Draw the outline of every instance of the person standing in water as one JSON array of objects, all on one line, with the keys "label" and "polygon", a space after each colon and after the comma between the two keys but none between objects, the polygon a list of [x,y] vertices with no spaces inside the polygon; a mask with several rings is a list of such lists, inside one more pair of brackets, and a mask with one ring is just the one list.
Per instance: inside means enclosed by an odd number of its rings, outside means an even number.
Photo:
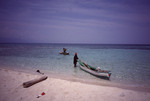
[{"label": "person standing in water", "polygon": [[78,58],[77,53],[75,53],[74,60],[74,67],[76,67],[77,62]]},{"label": "person standing in water", "polygon": [[63,49],[63,50],[65,54],[67,49],[65,48],[63,48]]}]

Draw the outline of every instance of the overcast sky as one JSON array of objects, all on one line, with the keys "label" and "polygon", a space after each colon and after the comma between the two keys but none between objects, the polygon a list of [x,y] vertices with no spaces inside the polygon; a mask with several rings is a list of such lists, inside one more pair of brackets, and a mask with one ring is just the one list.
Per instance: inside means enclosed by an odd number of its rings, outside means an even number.
[{"label": "overcast sky", "polygon": [[150,0],[0,0],[0,43],[59,43],[89,43],[110,44],[150,44]]}]

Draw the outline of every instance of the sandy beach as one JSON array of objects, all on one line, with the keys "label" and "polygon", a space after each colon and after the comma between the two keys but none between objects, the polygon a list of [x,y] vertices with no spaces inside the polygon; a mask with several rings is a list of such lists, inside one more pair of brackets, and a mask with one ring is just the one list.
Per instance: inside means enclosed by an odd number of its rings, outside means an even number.
[{"label": "sandy beach", "polygon": [[[41,75],[35,75],[17,71],[12,70],[8,69],[2,69],[1,67],[0,72],[0,101],[149,101],[150,97],[150,92],[137,91],[133,90],[125,89],[114,87],[105,86],[95,85],[77,82],[69,81],[55,78],[49,77],[45,80],[30,87],[26,88],[25,89],[22,85],[24,81],[25,82],[37,78],[41,77]],[[46,94],[44,95],[43,95],[38,98],[36,97],[39,95],[44,92]]]}]

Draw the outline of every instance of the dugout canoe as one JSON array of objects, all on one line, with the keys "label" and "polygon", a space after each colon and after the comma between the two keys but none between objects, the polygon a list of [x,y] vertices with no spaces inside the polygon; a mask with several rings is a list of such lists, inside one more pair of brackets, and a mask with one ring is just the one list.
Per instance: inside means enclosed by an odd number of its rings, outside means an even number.
[{"label": "dugout canoe", "polygon": [[87,64],[80,60],[78,60],[80,67],[80,69],[93,75],[97,77],[103,78],[106,79],[110,79],[111,73],[110,71],[103,70],[99,71],[94,67],[91,66]]}]

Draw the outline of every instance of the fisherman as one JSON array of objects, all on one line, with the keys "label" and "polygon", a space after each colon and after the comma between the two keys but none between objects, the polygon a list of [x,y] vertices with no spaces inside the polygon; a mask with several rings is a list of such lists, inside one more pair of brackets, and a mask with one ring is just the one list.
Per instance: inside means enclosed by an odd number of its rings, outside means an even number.
[{"label": "fisherman", "polygon": [[67,49],[65,48],[63,48],[63,49],[63,50],[65,54]]},{"label": "fisherman", "polygon": [[74,60],[74,67],[76,67],[77,62],[78,58],[77,53],[75,53]]}]

